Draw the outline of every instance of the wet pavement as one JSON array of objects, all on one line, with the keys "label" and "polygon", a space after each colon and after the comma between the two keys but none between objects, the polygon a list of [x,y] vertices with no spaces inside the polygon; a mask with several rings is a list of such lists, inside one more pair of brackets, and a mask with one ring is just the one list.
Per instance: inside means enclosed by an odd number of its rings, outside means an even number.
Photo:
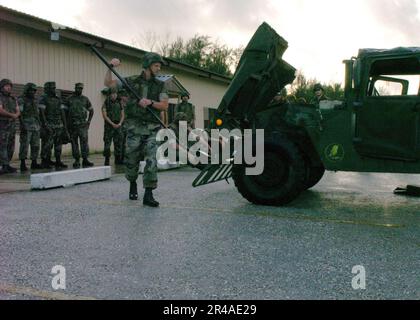
[{"label": "wet pavement", "polygon": [[[1,177],[1,184],[7,184],[6,179],[22,185],[23,191],[0,194],[0,299],[230,299],[420,299],[420,198],[394,195],[392,191],[398,186],[409,184],[420,184],[420,175],[328,173],[314,189],[304,193],[288,207],[277,208],[256,206],[249,203],[239,195],[233,184],[219,183],[195,189],[190,186],[199,171],[188,168],[159,173],[160,185],[155,195],[162,204],[159,209],[145,208],[141,203],[128,201],[128,185],[120,168],[111,180],[59,189],[33,192],[23,188],[28,177]],[[64,266],[66,271],[66,290],[52,289],[52,268],[57,265]],[[354,266],[363,266],[366,272],[366,290],[355,290],[352,286]],[[96,163],[101,166],[101,158],[97,156]]]}]

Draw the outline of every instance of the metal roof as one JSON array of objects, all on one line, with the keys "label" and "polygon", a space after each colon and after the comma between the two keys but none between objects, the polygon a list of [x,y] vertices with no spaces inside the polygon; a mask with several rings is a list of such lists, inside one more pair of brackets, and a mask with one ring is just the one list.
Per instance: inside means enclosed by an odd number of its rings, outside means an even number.
[{"label": "metal roof", "polygon": [[407,54],[420,53],[420,47],[396,47],[398,48],[388,49],[374,49],[370,48],[360,49],[359,52],[358,56],[359,58],[363,58],[379,56],[385,56],[402,55]]},{"label": "metal roof", "polygon": [[[94,44],[101,48],[113,51],[139,59],[141,59],[147,51],[142,50],[104,38],[75,29],[60,25],[56,23],[8,8],[0,5],[0,20],[27,28],[50,34],[54,30],[53,26],[59,26],[64,29],[58,30],[60,37],[81,43],[85,45],[92,45]],[[223,75],[201,68],[169,58],[164,58],[168,66],[178,70],[198,75],[200,77],[214,80],[229,84],[232,80],[230,77]]]}]

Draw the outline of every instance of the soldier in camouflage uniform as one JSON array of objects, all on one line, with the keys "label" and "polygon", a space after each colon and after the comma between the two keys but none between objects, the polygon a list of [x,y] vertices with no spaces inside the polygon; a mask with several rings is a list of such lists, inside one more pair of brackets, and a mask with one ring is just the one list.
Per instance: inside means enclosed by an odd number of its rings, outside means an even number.
[{"label": "soldier in camouflage uniform", "polygon": [[181,96],[182,102],[176,106],[175,111],[175,116],[177,115],[176,114],[181,112],[187,115],[187,118],[188,126],[194,129],[195,127],[195,107],[193,104],[189,103],[190,96],[188,93],[184,92]]},{"label": "soldier in camouflage uniform", "polygon": [[16,169],[10,166],[10,162],[13,156],[15,145],[15,121],[20,117],[20,111],[16,99],[11,94],[13,85],[11,81],[7,79],[0,80],[0,164],[2,167],[0,170],[0,174],[13,173],[17,173]]},{"label": "soldier in camouflage uniform", "polygon": [[[72,167],[76,169],[80,168],[80,154],[83,159],[82,165],[84,168],[93,166],[95,165],[88,160],[89,153],[88,138],[88,132],[94,113],[94,111],[90,101],[86,96],[82,95],[84,87],[83,83],[77,83],[75,86],[75,90],[74,95],[70,96],[66,104],[68,109],[69,128],[71,134],[72,154],[75,161]],[[79,139],[80,141],[80,149],[79,146]]]},{"label": "soldier in camouflage uniform", "polygon": [[32,83],[27,83],[24,88],[24,91],[22,96],[18,98],[18,104],[21,112],[20,123],[20,149],[19,158],[21,162],[20,168],[22,173],[28,170],[25,162],[27,158],[29,147],[31,148],[31,158],[32,162],[31,167],[32,170],[41,169],[43,168],[36,162],[39,155],[40,147],[40,131],[41,125],[38,104],[35,98],[35,96],[37,89],[36,85]]},{"label": "soldier in camouflage uniform", "polygon": [[316,83],[318,84],[315,84],[313,91],[315,95],[315,96],[310,102],[310,103],[315,105],[315,106],[319,107],[319,105],[320,101],[329,100],[329,98],[325,95],[325,91],[323,87],[320,83]]},{"label": "soldier in camouflage uniform", "polygon": [[[127,121],[124,121],[121,129],[122,131],[122,143],[121,156],[123,160],[123,164],[125,164],[126,147],[127,129]],[[123,109],[125,110],[128,100],[129,97],[127,91],[124,89],[120,89],[118,92],[120,102]],[[125,116],[125,111],[124,114]]]},{"label": "soldier in camouflage uniform", "polygon": [[[147,53],[142,64],[144,69],[141,75],[130,77],[126,79],[130,85],[138,94],[142,98],[139,102],[136,97],[130,94],[125,110],[127,126],[126,157],[126,177],[130,184],[130,191],[129,198],[132,200],[138,200],[137,181],[139,170],[139,163],[143,155],[146,162],[143,178],[143,185],[145,189],[143,204],[147,206],[158,207],[159,203],[154,199],[152,191],[157,188],[158,179],[157,174],[157,162],[156,155],[158,146],[156,139],[156,135],[161,126],[159,122],[146,108],[148,108],[159,120],[161,112],[168,110],[168,95],[164,87],[164,83],[155,78],[164,63],[160,55],[153,53]],[[108,71],[105,77],[105,85],[109,87],[121,86],[121,84],[112,79],[111,71]],[[116,67],[121,63],[118,59],[113,59],[110,63]]]},{"label": "soldier in camouflage uniform", "polygon": [[[46,169],[50,169],[53,164],[57,170],[68,168],[61,160],[62,148],[62,139],[64,134],[69,139],[70,139],[67,126],[65,111],[66,107],[62,103],[61,99],[56,94],[56,82],[47,82],[44,86],[44,95],[42,95],[39,101],[39,108],[41,112],[41,139],[42,145],[41,149],[42,167]],[[51,152],[54,145],[54,151],[56,162],[51,162]]]},{"label": "soldier in camouflage uniform", "polygon": [[105,166],[110,166],[111,147],[112,141],[114,142],[115,164],[119,165],[123,164],[122,150],[123,140],[123,135],[122,128],[124,121],[125,117],[124,110],[118,97],[118,92],[117,88],[112,88],[109,96],[105,101],[102,108],[102,112],[105,123],[104,124],[104,148]]}]

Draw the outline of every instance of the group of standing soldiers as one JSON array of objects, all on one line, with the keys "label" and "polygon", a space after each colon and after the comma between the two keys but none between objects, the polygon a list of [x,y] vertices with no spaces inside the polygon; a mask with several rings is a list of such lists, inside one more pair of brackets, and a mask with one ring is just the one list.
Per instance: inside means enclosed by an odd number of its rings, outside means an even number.
[{"label": "group of standing soldiers", "polygon": [[[92,106],[88,98],[82,95],[84,85],[78,82],[75,86],[75,91],[65,102],[56,95],[56,82],[46,82],[44,86],[44,93],[40,98],[36,99],[37,86],[33,83],[27,83],[24,87],[22,96],[16,98],[11,95],[13,84],[9,79],[2,79],[0,85],[0,174],[11,173],[16,173],[17,169],[9,166],[14,152],[16,128],[14,120],[20,119],[20,150],[19,155],[21,172],[27,171],[26,163],[29,145],[31,149],[31,170],[42,169],[50,169],[54,166],[58,170],[68,168],[61,160],[63,144],[71,142],[74,161],[73,168],[80,168],[80,155],[83,160],[82,167],[92,167],[93,163],[89,162],[88,130],[94,113]],[[54,147],[55,163],[51,159],[51,154]],[[37,162],[41,149],[41,165]]]},{"label": "group of standing soldiers", "polygon": [[[62,145],[71,142],[74,161],[73,168],[92,167],[93,163],[88,160],[89,153],[88,132],[94,112],[91,102],[83,94],[84,84],[76,83],[74,93],[67,99],[63,100],[56,95],[56,82],[45,82],[44,87],[44,94],[36,99],[37,87],[34,83],[28,83],[24,86],[23,93],[19,98],[12,96],[13,83],[7,79],[2,79],[0,83],[0,174],[16,173],[17,169],[10,166],[15,146],[16,122],[19,118],[20,130],[20,150],[19,155],[21,172],[29,171],[26,162],[30,147],[31,170],[56,168],[57,171],[69,167],[62,162]],[[124,164],[127,131],[125,109],[129,96],[125,89],[111,88],[101,110],[104,120],[104,148],[105,166],[110,165],[111,145],[114,144],[115,165],[120,165]],[[188,93],[183,93],[181,97],[182,101],[175,109],[176,117],[188,122],[190,128],[195,128],[195,108],[189,101],[190,97]],[[55,163],[52,159],[52,152],[54,148]],[[41,162],[38,164],[38,159],[41,154]]]}]

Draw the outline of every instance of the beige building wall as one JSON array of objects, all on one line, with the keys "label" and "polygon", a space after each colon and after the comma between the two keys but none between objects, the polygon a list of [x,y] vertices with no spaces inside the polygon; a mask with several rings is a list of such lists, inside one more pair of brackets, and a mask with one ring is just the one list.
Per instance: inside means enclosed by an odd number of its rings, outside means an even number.
[{"label": "beige building wall", "polygon": [[[52,41],[43,33],[26,29],[0,25],[0,78],[9,78],[15,83],[24,84],[28,82],[33,82],[40,86],[49,81],[56,81],[58,89],[73,91],[75,82],[83,82],[85,86],[84,94],[90,99],[94,107],[95,113],[89,133],[89,141],[91,152],[101,152],[103,148],[103,119],[101,113],[101,108],[104,98],[100,91],[104,88],[103,82],[104,76],[107,69],[101,61],[91,53],[89,49],[78,42],[62,39],[58,42]],[[198,77],[197,75],[169,68],[164,68],[162,73],[175,75],[192,96],[191,102],[196,105],[197,115],[197,127],[203,127],[204,121],[203,107],[217,107],[228,85],[219,81]],[[131,57],[109,52],[103,52],[108,59],[114,56],[121,58],[122,64],[118,71],[125,76],[138,74],[141,68],[141,62]],[[71,149],[68,144],[63,151],[69,154]],[[14,152],[16,157],[18,152]]]}]

